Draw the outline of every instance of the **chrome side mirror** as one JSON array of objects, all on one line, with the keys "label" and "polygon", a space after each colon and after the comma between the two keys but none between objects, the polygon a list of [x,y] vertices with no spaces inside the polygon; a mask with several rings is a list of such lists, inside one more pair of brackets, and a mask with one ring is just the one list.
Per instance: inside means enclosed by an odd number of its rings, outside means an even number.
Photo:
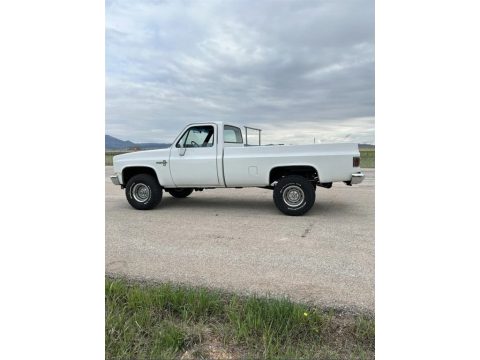
[{"label": "chrome side mirror", "polygon": [[184,156],[186,151],[186,148],[182,146],[182,147],[179,148],[179,154],[180,156]]}]

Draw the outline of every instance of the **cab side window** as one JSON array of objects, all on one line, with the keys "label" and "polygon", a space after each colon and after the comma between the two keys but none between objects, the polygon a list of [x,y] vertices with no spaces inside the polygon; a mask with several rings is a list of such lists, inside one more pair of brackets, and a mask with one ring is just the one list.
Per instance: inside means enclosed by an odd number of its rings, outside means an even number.
[{"label": "cab side window", "polygon": [[176,145],[177,148],[182,147],[188,148],[203,147],[212,147],[214,144],[214,130],[213,126],[195,126],[186,130]]},{"label": "cab side window", "polygon": [[243,144],[243,140],[242,133],[240,129],[240,128],[228,125],[224,125],[224,142],[227,143],[232,143]]}]

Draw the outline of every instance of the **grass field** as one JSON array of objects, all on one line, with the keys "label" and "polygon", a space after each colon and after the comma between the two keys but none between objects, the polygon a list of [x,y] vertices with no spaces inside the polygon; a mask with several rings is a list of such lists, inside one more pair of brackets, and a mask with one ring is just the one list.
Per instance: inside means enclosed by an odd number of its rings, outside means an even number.
[{"label": "grass field", "polygon": [[325,359],[374,359],[375,324],[374,319],[367,316],[351,315],[331,310],[324,310],[280,299],[241,296],[202,288],[195,288],[165,284],[150,285],[117,279],[105,278],[105,343],[106,359],[235,359],[239,358],[288,359],[306,358]]},{"label": "grass field", "polygon": [[105,154],[105,166],[109,166],[113,165],[113,156],[125,153],[126,152],[120,152],[106,151]]},{"label": "grass field", "polygon": [[[360,151],[361,155],[361,167],[366,168],[375,168],[375,150],[362,150]],[[105,152],[105,164],[106,166],[110,166],[113,164],[112,161],[114,155],[118,155],[124,152]]]},{"label": "grass field", "polygon": [[361,156],[361,160],[360,165],[363,168],[375,168],[375,150],[361,150],[360,152]]}]

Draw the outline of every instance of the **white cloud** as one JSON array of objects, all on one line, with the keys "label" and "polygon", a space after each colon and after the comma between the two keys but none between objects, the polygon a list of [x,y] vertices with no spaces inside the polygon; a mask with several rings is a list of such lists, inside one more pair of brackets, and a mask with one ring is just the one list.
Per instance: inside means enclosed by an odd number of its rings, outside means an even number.
[{"label": "white cloud", "polygon": [[107,1],[106,14],[106,70],[107,74],[106,103],[106,133],[134,141],[171,141],[184,124],[196,121],[217,120],[263,126],[266,141],[296,143],[313,141],[313,132],[320,141],[343,141],[374,142],[374,1],[295,1],[290,2],[268,1],[129,1]]}]

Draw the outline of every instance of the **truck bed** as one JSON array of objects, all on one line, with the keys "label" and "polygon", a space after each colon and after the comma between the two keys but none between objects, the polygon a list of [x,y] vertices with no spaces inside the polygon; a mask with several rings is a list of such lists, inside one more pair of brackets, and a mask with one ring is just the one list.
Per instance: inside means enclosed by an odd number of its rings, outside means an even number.
[{"label": "truck bed", "polygon": [[349,181],[355,171],[352,162],[353,156],[360,156],[357,144],[345,143],[338,144],[326,144],[270,146],[225,147],[223,157],[223,176],[227,187],[244,186],[269,186],[269,175],[272,167],[303,165],[315,167],[321,182]]}]

